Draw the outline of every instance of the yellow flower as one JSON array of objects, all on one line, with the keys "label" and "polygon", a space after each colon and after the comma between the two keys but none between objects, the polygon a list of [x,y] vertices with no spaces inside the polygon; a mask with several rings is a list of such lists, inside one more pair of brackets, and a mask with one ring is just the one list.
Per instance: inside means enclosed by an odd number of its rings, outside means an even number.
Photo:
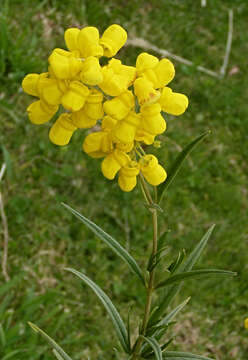
[{"label": "yellow flower", "polygon": [[134,106],[135,104],[133,93],[130,91],[125,91],[120,95],[116,97],[111,100],[105,101],[103,105],[103,110],[104,108],[105,113],[118,120],[120,120],[124,118]]},{"label": "yellow flower", "polygon": [[151,185],[156,186],[165,181],[167,175],[164,169],[161,165],[158,164],[158,162],[157,158],[153,155],[149,154],[150,155],[145,155],[139,162],[141,171],[145,178]]},{"label": "yellow flower", "polygon": [[149,145],[153,144],[154,140],[156,135],[150,133],[146,131],[140,126],[139,128],[138,126],[135,136],[135,140],[144,142],[145,144]]},{"label": "yellow flower", "polygon": [[72,52],[79,49],[78,42],[78,36],[80,32],[80,29],[76,28],[69,28],[65,31],[64,36],[65,42],[68,49]]},{"label": "yellow flower", "polygon": [[122,76],[114,73],[113,69],[110,68],[106,66],[105,65],[102,69],[103,80],[99,85],[102,91],[108,95],[113,96],[117,96],[121,94],[123,92],[127,90],[127,83],[126,78]]},{"label": "yellow flower", "polygon": [[77,52],[69,52],[65,50],[57,48],[53,50],[52,54],[50,55],[48,59],[52,72],[56,77],[56,78],[64,80],[67,79],[71,79],[73,78],[81,71],[82,67],[82,61],[79,57],[79,53]]},{"label": "yellow flower", "polygon": [[39,86],[38,85],[41,80],[48,77],[48,72],[40,74],[32,73],[25,76],[22,82],[22,87],[24,91],[25,92],[30,95],[38,97],[40,97],[39,88]]},{"label": "yellow flower", "polygon": [[244,321],[244,325],[245,329],[248,329],[248,319],[247,317]]},{"label": "yellow flower", "polygon": [[104,51],[104,56],[109,57],[113,57],[120,49],[125,43],[127,39],[127,33],[120,25],[114,24],[110,26],[104,31],[104,32],[100,40],[100,43],[103,47]]},{"label": "yellow flower", "polygon": [[157,102],[160,96],[160,92],[154,89],[152,82],[151,82],[144,77],[139,77],[141,78],[137,78],[134,82],[134,92],[138,99],[140,105],[148,105]]},{"label": "yellow flower", "polygon": [[110,132],[106,131],[100,131],[98,132],[94,132],[90,134],[86,137],[82,146],[84,151],[90,156],[94,158],[99,158],[104,156],[111,152],[113,150],[113,146]]},{"label": "yellow flower", "polygon": [[139,174],[140,168],[139,170],[139,165],[137,162],[133,161],[132,161],[120,169],[118,179],[118,183],[120,187],[123,191],[128,192],[132,190],[136,186],[137,182],[137,175]]},{"label": "yellow flower", "polygon": [[27,109],[28,115],[29,118],[31,122],[38,125],[38,124],[42,124],[48,122],[54,115],[58,110],[58,106],[52,106],[41,100],[39,100],[30,104]]},{"label": "yellow flower", "polygon": [[132,66],[123,65],[121,61],[122,60],[120,60],[113,58],[109,61],[108,65],[108,69],[109,68],[113,69],[114,73],[118,75],[120,75],[124,77],[127,84],[126,86],[129,87],[134,81],[136,77],[136,68]]},{"label": "yellow flower", "polygon": [[53,125],[50,130],[49,135],[50,141],[55,144],[61,146],[67,145],[69,142],[76,128],[72,123],[71,118],[71,114],[66,113],[62,113]]},{"label": "yellow flower", "polygon": [[92,56],[90,56],[85,59],[82,65],[82,70],[80,74],[80,78],[82,82],[88,85],[94,86],[99,84],[103,81],[103,77],[100,66],[99,61],[96,57]]},{"label": "yellow flower", "polygon": [[84,105],[87,97],[88,97],[89,93],[89,91],[88,87],[83,84],[79,81],[75,80],[76,81],[71,81],[69,87],[68,91],[64,94],[61,100],[61,102],[65,109],[66,109],[73,112],[75,111],[79,111]]},{"label": "yellow flower", "polygon": [[136,60],[136,67],[138,76],[141,76],[145,70],[153,69],[159,62],[158,58],[145,52],[144,52],[140,54],[139,54]]},{"label": "yellow flower", "polygon": [[163,111],[170,114],[175,115],[180,115],[184,113],[188,106],[188,98],[184,94],[178,93],[173,92],[169,87],[164,87],[162,91],[161,98],[160,96],[159,103],[161,104],[162,110]]},{"label": "yellow flower", "polygon": [[161,107],[157,102],[156,104],[152,104],[148,106],[142,107],[141,108],[141,127],[146,131],[154,135],[162,134],[166,129],[166,124],[164,119],[162,115],[161,114]]},{"label": "yellow flower", "polygon": [[102,122],[102,127],[101,125],[102,129],[114,130],[113,129],[115,126],[117,122],[118,121],[114,118],[108,115],[107,115],[103,117]]},{"label": "yellow flower", "polygon": [[119,149],[115,149],[115,150],[106,156],[102,162],[101,165],[102,172],[104,176],[108,179],[112,180],[120,169],[128,164],[131,160],[129,156],[125,153]]},{"label": "yellow flower", "polygon": [[102,104],[103,98],[103,94],[97,90],[96,89],[92,89],[82,109],[78,111],[72,113],[72,121],[74,125],[78,128],[90,128],[94,126],[96,124],[97,120],[102,118],[104,113]]},{"label": "yellow flower", "polygon": [[123,119],[117,122],[117,123],[113,130],[113,134],[115,138],[124,143],[130,143],[134,141],[136,130],[140,123],[140,115],[135,113],[134,111],[130,111],[128,115]]},{"label": "yellow flower", "polygon": [[81,29],[79,34],[78,37],[78,46],[80,53],[83,58],[86,58],[90,56],[94,56],[99,57],[103,56],[103,47],[100,45],[99,40],[99,32],[97,28],[95,27],[86,27],[82,29]]}]

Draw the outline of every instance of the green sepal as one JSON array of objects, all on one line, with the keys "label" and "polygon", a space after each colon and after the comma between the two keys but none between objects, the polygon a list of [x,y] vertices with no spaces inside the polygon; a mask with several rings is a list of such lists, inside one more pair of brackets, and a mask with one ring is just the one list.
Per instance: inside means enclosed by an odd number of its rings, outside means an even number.
[{"label": "green sepal", "polygon": [[158,288],[170,285],[173,283],[177,283],[185,280],[204,275],[224,275],[233,276],[237,275],[237,273],[225,270],[213,269],[204,269],[200,270],[196,270],[182,273],[174,275],[158,283],[154,288]]},{"label": "green sepal", "polygon": [[130,268],[138,277],[142,282],[144,286],[145,284],[145,280],[141,270],[135,259],[111,236],[108,234],[93,222],[88,219],[78,212],[63,202],[62,205],[81,221],[95,234],[103,241],[119,256],[125,261]]},{"label": "green sepal", "polygon": [[142,336],[143,339],[150,345],[154,352],[155,357],[157,360],[161,360],[163,359],[162,356],[162,352],[160,346],[156,340],[157,339],[155,339],[151,337],[146,337]]},{"label": "green sepal", "polygon": [[178,360],[214,360],[214,359],[203,356],[190,353],[186,352],[170,351],[165,351],[163,354],[163,359]]},{"label": "green sepal", "polygon": [[158,199],[158,204],[160,204],[167,189],[177,174],[183,162],[196,145],[202,141],[206,136],[210,134],[210,131],[207,131],[195,139],[184,148],[177,157],[175,161],[172,165],[168,171],[168,175],[166,179],[163,183],[159,185],[157,189]]},{"label": "green sepal", "polygon": [[130,349],[128,337],[128,333],[123,321],[119,313],[115,307],[110,299],[100,287],[92,281],[92,280],[82,273],[74,269],[70,268],[66,268],[64,269],[70,272],[71,272],[77,276],[87,284],[95,293],[104,306],[108,313],[112,321],[116,331],[118,337],[123,349],[126,353],[130,353]]},{"label": "green sepal", "polygon": [[42,330],[36,325],[30,322],[28,322],[29,326],[36,332],[40,333],[48,342],[51,346],[53,350],[54,349],[58,352],[61,357],[61,359],[66,360],[72,360],[72,358],[67,354],[65,352],[53,339]]}]

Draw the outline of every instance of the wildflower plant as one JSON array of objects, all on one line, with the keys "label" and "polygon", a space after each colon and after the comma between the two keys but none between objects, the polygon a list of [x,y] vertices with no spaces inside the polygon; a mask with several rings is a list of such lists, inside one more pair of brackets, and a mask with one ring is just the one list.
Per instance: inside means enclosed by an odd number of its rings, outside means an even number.
[{"label": "wildflower plant", "polygon": [[[148,210],[151,215],[153,228],[152,251],[148,259],[146,269],[141,269],[134,257],[112,237],[90,220],[67,205],[62,204],[90,229],[126,263],[145,288],[147,294],[141,323],[137,325],[139,335],[132,334],[129,315],[126,325],[107,294],[85,274],[71,268],[65,269],[78,277],[93,290],[107,311],[113,323],[113,327],[120,344],[119,350],[126,353],[126,359],[169,359],[174,360],[209,359],[205,357],[187,353],[168,350],[172,339],[166,338],[167,330],[175,316],[187,303],[189,298],[173,309],[169,308],[173,299],[180,289],[183,281],[196,277],[214,275],[234,275],[233,272],[215,269],[192,270],[205,247],[214,227],[210,228],[193,250],[187,257],[182,251],[166,270],[166,275],[160,273],[159,280],[155,273],[166,254],[165,239],[158,237],[157,218],[159,213],[163,211],[161,207],[161,200],[178,171],[183,161],[189,153],[208,133],[204,133],[187,146],[179,155],[175,162],[167,172],[154,155],[147,151],[149,146],[160,147],[160,142],[155,138],[166,130],[165,115],[170,114],[177,116],[183,114],[188,106],[188,98],[183,94],[175,92],[168,86],[175,76],[175,70],[171,60],[158,58],[145,52],[138,55],[135,66],[124,65],[116,56],[127,40],[127,33],[121,26],[114,24],[106,29],[100,38],[98,28],[92,27],[66,29],[64,36],[67,50],[57,48],[53,50],[48,59],[48,71],[40,74],[28,74],[23,80],[22,85],[24,92],[39,98],[26,108],[31,123],[39,125],[55,119],[49,131],[49,140],[60,147],[69,144],[75,131],[89,128],[82,144],[83,151],[92,158],[102,158],[101,171],[107,179],[112,180],[118,175],[118,184],[121,190],[127,192],[133,191],[138,181]],[[41,333],[49,342],[57,359],[72,360],[53,339],[35,325],[30,323],[33,329]],[[156,301],[153,295],[157,292]]]}]

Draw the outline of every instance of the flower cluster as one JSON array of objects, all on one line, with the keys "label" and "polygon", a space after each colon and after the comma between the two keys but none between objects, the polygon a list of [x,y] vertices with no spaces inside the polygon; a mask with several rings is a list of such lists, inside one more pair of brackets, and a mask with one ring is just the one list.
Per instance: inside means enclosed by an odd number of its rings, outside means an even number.
[{"label": "flower cluster", "polygon": [[[67,51],[59,48],[54,49],[48,59],[48,72],[39,74],[29,74],[23,79],[22,86],[25,92],[40,99],[28,106],[27,110],[30,121],[35,124],[42,124],[47,122],[57,114],[61,104],[65,111],[59,115],[49,131],[49,138],[53,143],[62,146],[68,144],[74,132],[78,129],[92,128],[98,123],[100,127],[98,131],[94,131],[87,135],[83,143],[83,150],[90,156],[94,158],[104,158],[101,164],[101,168],[104,176],[109,179],[114,179],[118,172],[118,184],[123,191],[131,191],[137,183],[137,175],[141,173],[144,178],[152,185],[157,186],[166,179],[166,173],[154,155],[146,154],[142,146],[153,144],[156,136],[163,133],[166,129],[166,124],[161,112],[176,115],[182,114],[188,106],[188,100],[185,95],[174,92],[167,86],[175,76],[174,65],[167,59],[160,60],[156,57],[145,52],[141,53],[137,58],[135,67],[125,65],[119,60],[114,57],[127,40],[126,31],[120,26],[115,24],[108,27],[100,38],[97,27],[86,27],[82,29],[74,28],[67,29],[64,34]],[[106,65],[102,66],[99,61],[103,57],[111,58]]]}]

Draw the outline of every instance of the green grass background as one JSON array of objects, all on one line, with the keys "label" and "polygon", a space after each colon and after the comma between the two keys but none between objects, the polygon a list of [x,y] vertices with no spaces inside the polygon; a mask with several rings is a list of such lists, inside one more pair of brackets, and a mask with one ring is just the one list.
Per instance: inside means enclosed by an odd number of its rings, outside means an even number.
[{"label": "green grass background", "polygon": [[[166,168],[174,160],[180,149],[198,135],[209,129],[213,132],[194,152],[185,163],[163,202],[165,211],[159,218],[160,232],[171,229],[168,241],[173,257],[183,247],[188,252],[198,241],[211,224],[216,223],[216,228],[198,267],[213,267],[238,271],[237,278],[209,279],[202,281],[188,281],[174,303],[178,304],[192,294],[192,300],[177,318],[175,342],[169,348],[208,355],[218,360],[246,360],[248,351],[248,331],[243,328],[244,318],[248,316],[248,281],[247,196],[248,112],[247,101],[248,5],[246,0],[208,0],[205,9],[199,0],[138,1],[56,0],[35,1],[29,0],[1,0],[0,7],[0,144],[2,148],[0,160],[7,162],[7,172],[1,184],[9,230],[9,246],[8,269],[12,281],[6,283],[0,273],[0,359],[47,360],[54,358],[46,343],[28,327],[27,321],[33,321],[58,341],[75,360],[115,358],[113,348],[116,344],[109,318],[93,293],[70,274],[62,269],[67,266],[83,271],[107,292],[125,318],[129,307],[133,308],[131,323],[133,327],[144,306],[145,294],[127,268],[114,254],[61,206],[62,201],[83,213],[113,235],[137,258],[141,265],[145,265],[151,237],[151,220],[137,189],[130,193],[122,193],[115,182],[106,181],[99,171],[100,162],[89,158],[80,150],[85,132],[76,133],[68,147],[58,148],[50,143],[47,136],[50,125],[34,126],[28,121],[25,109],[32,99],[21,91],[21,79],[28,73],[46,71],[48,55],[54,47],[64,47],[63,31],[70,26],[97,26],[101,32],[112,23],[119,23],[128,31],[129,37],[142,37],[157,46],[194,61],[195,66],[190,67],[174,61],[177,74],[171,85],[174,90],[188,95],[191,104],[185,114],[177,118],[167,116],[167,131],[162,138],[162,149],[154,151]],[[228,11],[232,7],[234,12],[233,42],[226,76],[222,80],[197,71],[196,65],[201,65],[218,72],[223,62],[228,26]],[[134,65],[136,56],[144,49],[126,46],[118,55],[126,64]],[[3,234],[1,230],[1,254]]]}]

